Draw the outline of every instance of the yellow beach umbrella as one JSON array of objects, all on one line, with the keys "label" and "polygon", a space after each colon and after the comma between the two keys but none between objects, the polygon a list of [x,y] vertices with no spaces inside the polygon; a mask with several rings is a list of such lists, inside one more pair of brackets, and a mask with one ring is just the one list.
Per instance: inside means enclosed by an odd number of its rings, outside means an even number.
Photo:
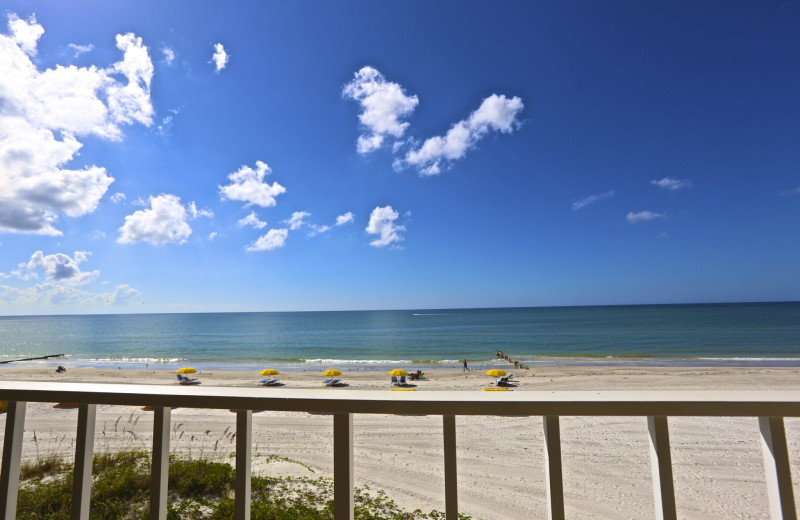
[{"label": "yellow beach umbrella", "polygon": [[396,376],[407,376],[408,372],[402,369],[395,369],[390,371],[389,370],[389,375]]},{"label": "yellow beach umbrella", "polygon": [[341,376],[342,372],[336,369],[329,369],[323,372],[322,371],[322,375],[328,377],[332,377]]},{"label": "yellow beach umbrella", "polygon": [[280,373],[277,369],[268,368],[263,370],[260,373],[260,375],[268,376],[277,375]]},{"label": "yellow beach umbrella", "polygon": [[493,377],[503,377],[507,375],[505,371],[501,369],[491,369],[486,372],[485,375]]},{"label": "yellow beach umbrella", "polygon": [[183,367],[179,369],[176,372],[180,374],[190,374],[195,373],[198,371],[197,370],[191,367]]}]

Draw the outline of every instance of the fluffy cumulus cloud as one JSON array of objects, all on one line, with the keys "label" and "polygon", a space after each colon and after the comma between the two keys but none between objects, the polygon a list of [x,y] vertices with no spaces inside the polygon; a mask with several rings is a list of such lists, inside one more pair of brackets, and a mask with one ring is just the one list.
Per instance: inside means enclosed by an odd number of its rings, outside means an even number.
[{"label": "fluffy cumulus cloud", "polygon": [[22,288],[0,285],[0,304],[29,305],[55,305],[72,304],[92,306],[102,305],[107,306],[114,306],[130,304],[134,298],[140,295],[139,291],[125,284],[116,286],[113,291],[97,293],[88,292],[71,286],[48,282],[28,287]]},{"label": "fluffy cumulus cloud", "polygon": [[351,212],[347,212],[344,214],[340,215],[337,217],[335,225],[338,226],[344,225],[353,222],[354,218],[354,214]]},{"label": "fluffy cumulus cloud", "polygon": [[297,211],[293,212],[291,216],[286,222],[291,230],[296,230],[305,225],[307,225],[306,218],[312,215],[311,213],[304,211]]},{"label": "fluffy cumulus cloud", "polygon": [[35,14],[27,20],[19,18],[17,14],[12,13],[8,15],[8,25],[10,37],[24,53],[30,56],[37,56],[37,46],[39,38],[44,34],[44,28],[36,22]]},{"label": "fluffy cumulus cloud", "polygon": [[614,196],[615,192],[614,190],[610,190],[602,193],[590,195],[572,203],[572,208],[574,212],[601,200],[610,198]]},{"label": "fluffy cumulus cloud", "polygon": [[507,134],[517,129],[520,124],[518,117],[524,106],[520,97],[507,98],[507,96],[493,94],[483,100],[479,108],[471,113],[469,117],[454,124],[445,136],[437,136],[427,139],[419,148],[410,150],[403,160],[396,161],[395,166],[401,168],[406,165],[417,167],[421,175],[435,175],[442,171],[443,166],[462,157],[492,130]]},{"label": "fluffy cumulus cloud", "polygon": [[239,227],[244,227],[248,226],[252,227],[256,229],[262,229],[267,226],[267,222],[261,221],[253,211],[245,217],[239,220],[237,223]]},{"label": "fluffy cumulus cloud", "polygon": [[261,236],[254,242],[246,247],[247,251],[255,252],[260,251],[268,251],[283,247],[288,237],[289,231],[288,229],[271,229],[266,234]]},{"label": "fluffy cumulus cloud", "polygon": [[267,164],[261,161],[256,161],[256,170],[247,166],[243,166],[238,170],[228,175],[229,184],[224,186],[218,186],[222,199],[241,201],[245,202],[247,206],[254,204],[263,207],[276,206],[276,197],[287,190],[277,182],[272,183],[264,182],[264,177],[272,172]]},{"label": "fluffy cumulus cloud", "polygon": [[91,253],[84,251],[76,251],[72,256],[63,253],[45,254],[41,251],[35,251],[27,262],[22,262],[9,274],[0,273],[0,278],[18,278],[22,280],[45,280],[26,287],[0,285],[0,304],[29,305],[48,305],[73,304],[92,306],[101,305],[120,305],[130,303],[132,299],[139,295],[139,291],[125,284],[119,285],[112,291],[97,293],[77,288],[96,279],[99,275],[99,270],[83,271],[80,266],[87,261]]},{"label": "fluffy cumulus cloud", "polygon": [[229,60],[229,56],[224,47],[221,43],[217,43],[213,45],[215,50],[211,60],[214,64],[217,73],[221,71],[221,70],[225,68]]},{"label": "fluffy cumulus cloud", "polygon": [[127,243],[145,242],[155,245],[185,242],[193,231],[186,219],[201,216],[193,202],[188,205],[188,209],[181,204],[179,197],[169,194],[164,194],[157,196],[150,196],[149,201],[150,207],[133,213],[125,217],[125,223],[119,229],[120,234],[116,242]]},{"label": "fluffy cumulus cloud", "polygon": [[651,184],[656,186],[662,189],[670,191],[676,191],[685,188],[691,187],[692,185],[691,181],[686,179],[679,179],[675,177],[667,177],[660,179],[651,181]]},{"label": "fluffy cumulus cloud", "polygon": [[93,136],[109,140],[121,140],[121,126],[135,124],[152,125],[153,110],[150,99],[150,84],[154,70],[145,45],[133,34],[117,35],[116,42],[123,59],[107,68],[60,66],[40,71],[30,58],[36,55],[37,41],[45,32],[33,17],[24,21],[13,14],[9,16],[8,34],[0,34],[0,167],[0,231],[60,235],[56,225],[60,215],[77,217],[93,212],[113,180],[103,167],[94,165],[78,168],[68,166],[82,148],[82,137]]},{"label": "fluffy cumulus cloud", "polygon": [[126,284],[116,285],[113,291],[101,293],[95,295],[86,303],[99,303],[107,305],[124,305],[132,303],[133,299],[142,293]]},{"label": "fluffy cumulus cloud", "polygon": [[662,213],[653,212],[648,210],[644,210],[639,212],[630,212],[626,214],[626,219],[629,223],[633,223],[644,222],[665,217],[666,215]]},{"label": "fluffy cumulus cloud", "polygon": [[17,268],[12,274],[24,280],[38,277],[40,271],[44,274],[46,281],[55,282],[76,286],[86,284],[100,275],[98,270],[87,272],[81,271],[80,264],[86,261],[91,253],[83,251],[76,251],[72,257],[63,253],[58,253],[46,255],[41,251],[36,251],[27,263],[20,263]]},{"label": "fluffy cumulus cloud", "polygon": [[371,152],[381,147],[387,135],[399,140],[407,129],[409,123],[401,120],[413,112],[419,101],[417,96],[408,96],[399,84],[387,81],[381,73],[372,67],[366,66],[355,73],[354,79],[343,88],[343,97],[357,101],[361,106],[361,111],[359,119],[365,131],[357,140],[357,149],[359,153],[364,154]]},{"label": "fluffy cumulus cloud", "polygon": [[403,238],[400,233],[405,230],[404,226],[397,224],[399,213],[389,206],[377,207],[372,211],[366,232],[373,235],[379,235],[376,239],[370,242],[370,245],[377,247],[383,247],[400,242]]}]

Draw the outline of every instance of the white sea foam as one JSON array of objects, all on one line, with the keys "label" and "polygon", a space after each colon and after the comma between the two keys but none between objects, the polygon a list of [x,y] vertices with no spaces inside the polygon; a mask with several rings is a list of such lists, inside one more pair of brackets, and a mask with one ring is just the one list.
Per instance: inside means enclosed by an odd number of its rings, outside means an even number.
[{"label": "white sea foam", "polygon": [[301,362],[308,364],[343,365],[371,365],[376,364],[380,365],[393,364],[410,364],[414,362],[411,360],[380,360],[344,359],[321,358],[319,359],[306,359]]},{"label": "white sea foam", "polygon": [[166,364],[184,362],[188,360],[185,358],[163,358],[133,357],[110,357],[106,358],[90,358],[85,361],[89,362],[106,363],[129,363]]},{"label": "white sea foam", "polygon": [[747,361],[751,362],[770,361],[785,361],[798,362],[800,361],[800,357],[728,357],[698,357],[700,358],[693,358],[698,360],[721,361]]}]

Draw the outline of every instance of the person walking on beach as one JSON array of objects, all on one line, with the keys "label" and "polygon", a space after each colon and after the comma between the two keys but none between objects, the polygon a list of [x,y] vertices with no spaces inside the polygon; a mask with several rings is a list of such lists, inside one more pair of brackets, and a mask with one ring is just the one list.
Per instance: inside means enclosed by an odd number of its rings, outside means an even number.
[{"label": "person walking on beach", "polygon": [[467,360],[466,357],[463,361],[463,371],[470,371],[472,370],[468,368],[467,364]]}]

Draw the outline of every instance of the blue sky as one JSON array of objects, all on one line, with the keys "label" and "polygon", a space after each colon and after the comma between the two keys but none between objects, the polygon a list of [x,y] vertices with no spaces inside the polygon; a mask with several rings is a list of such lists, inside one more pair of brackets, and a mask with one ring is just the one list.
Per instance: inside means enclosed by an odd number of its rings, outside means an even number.
[{"label": "blue sky", "polygon": [[800,3],[793,1],[711,2],[235,2],[224,5],[193,2],[26,2],[5,1],[0,41],[0,314],[380,309],[797,300],[800,296],[800,145]]}]

